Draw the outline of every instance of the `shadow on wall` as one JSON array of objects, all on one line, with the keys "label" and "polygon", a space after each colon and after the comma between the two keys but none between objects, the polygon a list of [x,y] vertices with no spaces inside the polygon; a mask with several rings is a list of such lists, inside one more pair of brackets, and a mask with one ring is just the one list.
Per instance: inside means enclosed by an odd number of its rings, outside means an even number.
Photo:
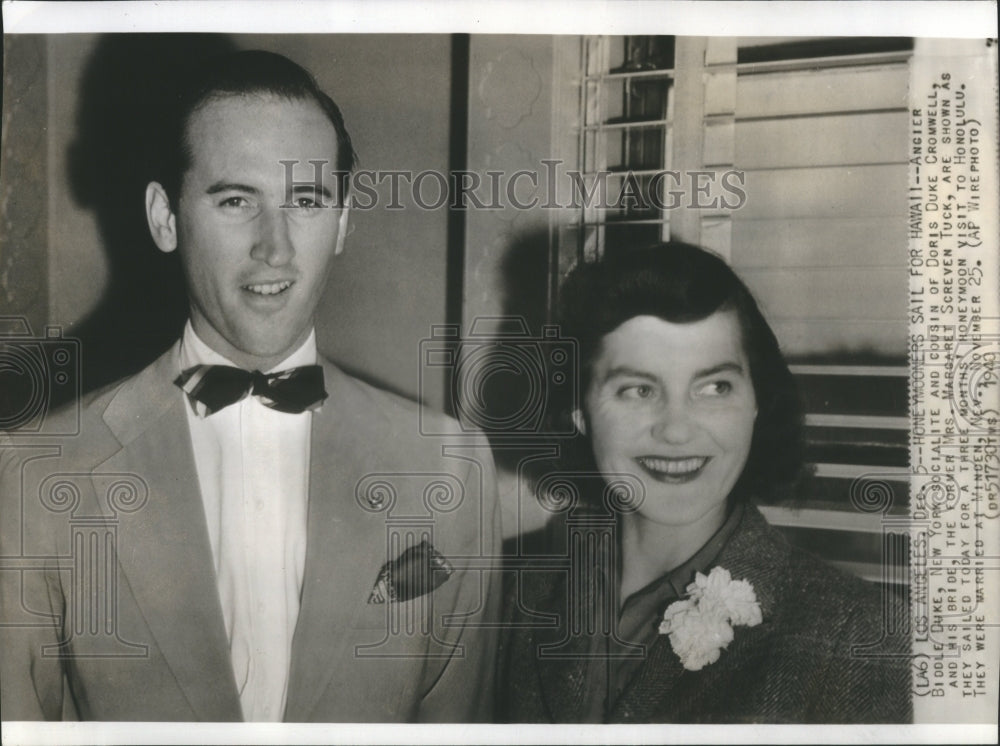
[{"label": "shadow on wall", "polygon": [[168,114],[176,99],[182,77],[212,56],[236,49],[227,36],[206,34],[108,34],[100,38],[82,76],[75,137],[68,150],[69,181],[73,198],[80,207],[94,212],[108,261],[109,287],[95,309],[73,331],[82,344],[82,379],[84,391],[89,391],[137,371],[153,360],[179,336],[188,308],[177,253],[164,254],[155,247],[147,228],[144,205],[145,187],[155,171],[157,158],[163,156]]},{"label": "shadow on wall", "polygon": [[[488,361],[489,369],[479,371],[474,379],[462,380],[468,389],[458,395],[466,397],[461,406],[482,420],[476,423],[483,429],[492,444],[495,461],[501,470],[515,473],[519,464],[525,457],[535,454],[542,440],[540,434],[547,426],[546,410],[556,400],[550,356],[558,348],[564,347],[559,340],[545,336],[544,327],[552,322],[548,319],[549,237],[545,229],[535,229],[515,235],[508,246],[501,267],[505,297],[503,313],[508,320],[501,329],[494,329],[495,339],[502,340],[501,354],[484,356],[484,362]],[[470,406],[468,385],[472,380],[480,399]],[[470,336],[463,343],[477,345]],[[519,441],[524,446],[513,446],[512,441]]]},{"label": "shadow on wall", "polygon": [[[569,418],[559,415],[579,398],[579,373],[575,342],[563,338],[549,309],[551,273],[556,270],[550,255],[550,240],[547,229],[537,229],[515,234],[506,247],[501,267],[505,299],[501,310],[510,323],[487,339],[486,344],[497,344],[490,354],[483,354],[482,361],[491,363],[460,377],[465,413],[477,415],[473,422],[487,434],[496,466],[502,516],[505,555],[563,553],[562,544],[550,544],[546,529],[554,514],[535,495],[535,486],[542,477],[562,470],[557,454],[574,442],[575,429]],[[478,344],[470,334],[462,343],[474,347],[468,357],[472,357]],[[470,390],[480,395],[479,404],[470,404]]]}]

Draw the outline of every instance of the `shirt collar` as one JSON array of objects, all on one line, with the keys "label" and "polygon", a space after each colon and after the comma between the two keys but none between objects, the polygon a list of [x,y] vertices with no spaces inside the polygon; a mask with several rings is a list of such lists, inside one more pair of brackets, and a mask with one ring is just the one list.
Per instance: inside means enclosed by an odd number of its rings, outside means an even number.
[{"label": "shirt collar", "polygon": [[737,503],[723,524],[692,557],[681,565],[656,579],[634,593],[622,604],[622,608],[644,598],[661,607],[667,602],[682,597],[698,572],[706,574],[715,562],[723,548],[740,523],[744,510],[743,503]]},{"label": "shirt collar", "polygon": [[672,587],[677,597],[684,595],[687,587],[693,580],[696,574],[700,572],[706,575],[742,518],[744,508],[742,503],[736,503],[725,522],[699,550],[687,561],[667,574],[666,579]]},{"label": "shirt collar", "polygon": [[[240,367],[213,349],[202,340],[193,329],[190,319],[186,322],[180,346],[180,370],[185,370],[196,365],[223,365],[235,367]],[[289,355],[276,365],[263,373],[268,373],[293,367],[316,364],[317,358],[317,349],[315,331],[313,328],[306,340]]]}]

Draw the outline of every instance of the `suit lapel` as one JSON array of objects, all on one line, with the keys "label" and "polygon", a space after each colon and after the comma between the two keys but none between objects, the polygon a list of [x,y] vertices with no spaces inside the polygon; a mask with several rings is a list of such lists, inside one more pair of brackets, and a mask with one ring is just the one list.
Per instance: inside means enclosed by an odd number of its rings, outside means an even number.
[{"label": "suit lapel", "polygon": [[600,657],[610,652],[604,632],[614,621],[607,617],[616,613],[617,597],[614,591],[612,557],[606,553],[613,548],[613,542],[603,541],[594,542],[592,531],[584,528],[581,535],[571,535],[567,550],[573,552],[573,544],[580,549],[591,545],[600,555],[579,554],[573,561],[571,569],[554,573],[550,590],[541,600],[541,612],[558,615],[560,626],[541,631],[538,635],[539,644],[534,655],[546,703],[555,722],[583,722],[587,718],[591,691],[587,685],[593,678],[605,675],[605,663]]},{"label": "suit lapel", "polygon": [[553,585],[552,592],[542,599],[538,612],[556,615],[560,622],[557,627],[539,631],[537,635],[538,644],[533,652],[546,705],[554,722],[581,722],[584,712],[587,677],[590,662],[586,656],[590,652],[591,638],[582,634],[573,634],[571,630],[570,609],[567,599],[568,577],[567,573],[560,573]]},{"label": "suit lapel", "polygon": [[609,716],[609,722],[686,722],[709,721],[725,715],[727,689],[737,669],[744,663],[745,657],[741,651],[752,650],[771,634],[775,625],[767,620],[752,628],[738,626],[734,630],[734,639],[718,660],[697,671],[685,670],[673,649],[668,636],[662,635],[650,646],[647,659],[626,687]]},{"label": "suit lapel", "polygon": [[362,510],[354,497],[359,478],[379,470],[380,453],[391,446],[381,426],[381,413],[367,405],[355,384],[332,365],[323,360],[326,386],[329,396],[322,409],[314,415],[311,439],[307,546],[301,606],[293,641],[285,721],[307,721],[336,671],[346,668],[353,658],[356,641],[350,631],[365,605],[375,577],[369,577],[369,569],[380,567],[385,560],[385,515],[371,515]]},{"label": "suit lapel", "polygon": [[609,722],[631,721],[638,722],[671,721],[669,713],[676,709],[676,697],[672,692],[685,675],[690,676],[690,672],[685,671],[666,636],[661,636],[647,649],[647,658],[626,687],[609,716]]},{"label": "suit lapel", "polygon": [[240,704],[233,677],[210,546],[183,400],[170,380],[176,368],[176,347],[124,386],[105,412],[105,421],[124,447],[93,471],[135,474],[148,486],[148,500],[142,508],[120,520],[118,554],[125,581],[160,649],[198,720],[242,720]]}]

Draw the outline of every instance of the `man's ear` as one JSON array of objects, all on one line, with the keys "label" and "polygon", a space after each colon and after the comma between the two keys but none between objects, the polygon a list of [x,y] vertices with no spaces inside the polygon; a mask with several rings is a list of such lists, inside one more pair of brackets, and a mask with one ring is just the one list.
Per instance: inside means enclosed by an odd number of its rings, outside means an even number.
[{"label": "man's ear", "polygon": [[160,250],[166,253],[174,251],[177,247],[176,218],[171,208],[168,196],[162,185],[154,181],[147,184],[145,200],[147,219],[152,238]]},{"label": "man's ear", "polygon": [[341,209],[341,213],[338,219],[338,233],[335,251],[335,255],[339,255],[343,251],[345,239],[348,234],[348,222],[350,207],[352,201],[349,196],[344,205]]},{"label": "man's ear", "polygon": [[586,419],[581,409],[577,408],[572,411],[571,416],[573,422],[578,431],[583,435],[586,435]]}]

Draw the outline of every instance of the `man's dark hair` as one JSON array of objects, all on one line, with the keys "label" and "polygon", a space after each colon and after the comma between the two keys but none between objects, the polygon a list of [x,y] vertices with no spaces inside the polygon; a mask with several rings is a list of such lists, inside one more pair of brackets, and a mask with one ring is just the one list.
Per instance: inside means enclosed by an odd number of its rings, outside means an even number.
[{"label": "man's dark hair", "polygon": [[[719,311],[736,311],[758,409],[748,461],[730,497],[768,503],[786,499],[802,474],[804,444],[802,411],[794,380],[775,337],[748,288],[721,258],[699,247],[679,242],[670,242],[612,253],[599,261],[580,265],[568,276],[560,296],[562,335],[578,340],[580,360],[579,395],[582,403],[604,337],[635,316],[653,316],[674,324],[700,321]],[[595,472],[596,467],[588,438],[581,436],[561,445],[560,470]],[[559,418],[570,417],[571,401],[549,409]],[[559,431],[565,431],[566,421],[561,418]]]},{"label": "man's dark hair", "polygon": [[269,95],[281,97],[291,101],[314,101],[324,112],[336,131],[337,147],[338,199],[346,193],[347,175],[356,165],[357,157],[339,107],[318,85],[313,76],[303,68],[282,55],[260,50],[252,50],[225,54],[209,61],[183,84],[170,127],[170,141],[157,168],[157,179],[166,191],[172,206],[176,210],[184,175],[192,163],[191,144],[188,140],[188,129],[192,116],[202,107],[211,101],[230,96]]}]

